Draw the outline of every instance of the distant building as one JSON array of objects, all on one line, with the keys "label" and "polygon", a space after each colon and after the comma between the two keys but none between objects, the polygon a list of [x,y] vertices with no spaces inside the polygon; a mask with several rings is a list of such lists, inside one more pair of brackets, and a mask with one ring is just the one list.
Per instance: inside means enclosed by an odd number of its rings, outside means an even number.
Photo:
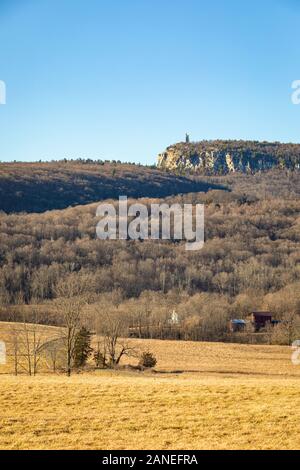
[{"label": "distant building", "polygon": [[229,331],[232,333],[245,331],[248,325],[252,325],[254,332],[258,332],[264,328],[268,325],[275,326],[281,323],[280,321],[272,319],[272,313],[268,311],[260,311],[258,312],[252,312],[249,317],[245,320],[241,319],[234,319],[230,320],[229,325]]},{"label": "distant building", "polygon": [[260,329],[265,328],[267,324],[272,324],[272,316],[271,312],[266,311],[262,311],[260,312],[252,312],[251,316],[251,320],[253,325],[255,329],[255,331],[259,331]]},{"label": "distant building", "polygon": [[185,139],[186,143],[190,143],[190,138],[189,134],[186,133],[186,138]]},{"label": "distant building", "polygon": [[5,365],[6,363],[6,346],[5,342],[1,341],[0,342],[0,365]]},{"label": "distant building", "polygon": [[231,319],[229,323],[229,329],[232,333],[244,331],[246,329],[247,323],[245,320],[241,319]]},{"label": "distant building", "polygon": [[169,320],[169,324],[174,325],[178,325],[180,322],[179,317],[176,311],[174,309]]}]

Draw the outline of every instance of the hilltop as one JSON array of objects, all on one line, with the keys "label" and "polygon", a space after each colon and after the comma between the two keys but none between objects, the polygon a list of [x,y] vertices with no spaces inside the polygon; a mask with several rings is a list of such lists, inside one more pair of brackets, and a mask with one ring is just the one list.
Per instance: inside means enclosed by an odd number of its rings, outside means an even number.
[{"label": "hilltop", "polygon": [[158,157],[158,167],[164,169],[180,171],[188,170],[200,174],[224,174],[236,172],[247,173],[254,173],[277,168],[294,170],[300,168],[300,144],[284,144],[277,142],[271,143],[267,142],[226,140],[215,140],[211,141],[191,142],[182,142],[170,146],[162,153]]},{"label": "hilltop", "polygon": [[122,195],[135,198],[144,197],[164,197],[180,193],[201,192],[221,188],[221,186],[206,182],[185,177],[172,175],[155,168],[132,164],[108,162],[97,162],[78,160],[76,161],[66,161],[25,163],[21,162],[13,163],[0,163],[0,209],[6,213],[19,212],[42,212],[55,209],[62,209],[72,206],[87,204],[106,199],[115,199]]}]

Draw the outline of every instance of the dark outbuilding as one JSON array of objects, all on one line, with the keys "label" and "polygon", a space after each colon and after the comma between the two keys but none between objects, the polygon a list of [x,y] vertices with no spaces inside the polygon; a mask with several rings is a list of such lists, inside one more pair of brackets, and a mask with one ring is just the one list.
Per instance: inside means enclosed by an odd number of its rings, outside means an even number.
[{"label": "dark outbuilding", "polygon": [[258,331],[262,328],[265,328],[268,323],[271,324],[272,322],[272,313],[267,311],[262,311],[260,312],[252,312],[251,316],[252,318],[252,322],[254,326],[256,331]]}]

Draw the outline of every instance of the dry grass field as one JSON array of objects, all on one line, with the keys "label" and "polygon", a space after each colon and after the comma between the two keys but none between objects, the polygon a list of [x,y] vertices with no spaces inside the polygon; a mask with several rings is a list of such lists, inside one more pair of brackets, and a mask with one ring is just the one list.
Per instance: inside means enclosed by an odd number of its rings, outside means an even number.
[{"label": "dry grass field", "polygon": [[[252,346],[215,343],[197,343],[162,341],[137,341],[143,349],[150,348],[158,357],[157,373],[151,373],[99,371],[73,375],[70,379],[61,375],[51,375],[44,372],[35,377],[20,376],[16,377],[9,374],[9,366],[0,366],[0,449],[300,449],[300,368],[290,363],[291,348],[268,346]],[[0,326],[0,340],[6,336],[7,323]]]}]

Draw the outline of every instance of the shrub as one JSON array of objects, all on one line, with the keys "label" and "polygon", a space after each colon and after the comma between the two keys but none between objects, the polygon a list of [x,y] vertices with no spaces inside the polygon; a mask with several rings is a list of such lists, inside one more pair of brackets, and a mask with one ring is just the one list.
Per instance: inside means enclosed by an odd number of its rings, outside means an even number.
[{"label": "shrub", "polygon": [[103,353],[99,350],[97,350],[96,352],[95,350],[93,357],[96,367],[97,368],[105,368],[106,366],[106,359]]},{"label": "shrub", "polygon": [[145,368],[153,368],[157,364],[157,360],[155,356],[150,352],[144,352],[141,356],[139,364],[140,367]]}]

